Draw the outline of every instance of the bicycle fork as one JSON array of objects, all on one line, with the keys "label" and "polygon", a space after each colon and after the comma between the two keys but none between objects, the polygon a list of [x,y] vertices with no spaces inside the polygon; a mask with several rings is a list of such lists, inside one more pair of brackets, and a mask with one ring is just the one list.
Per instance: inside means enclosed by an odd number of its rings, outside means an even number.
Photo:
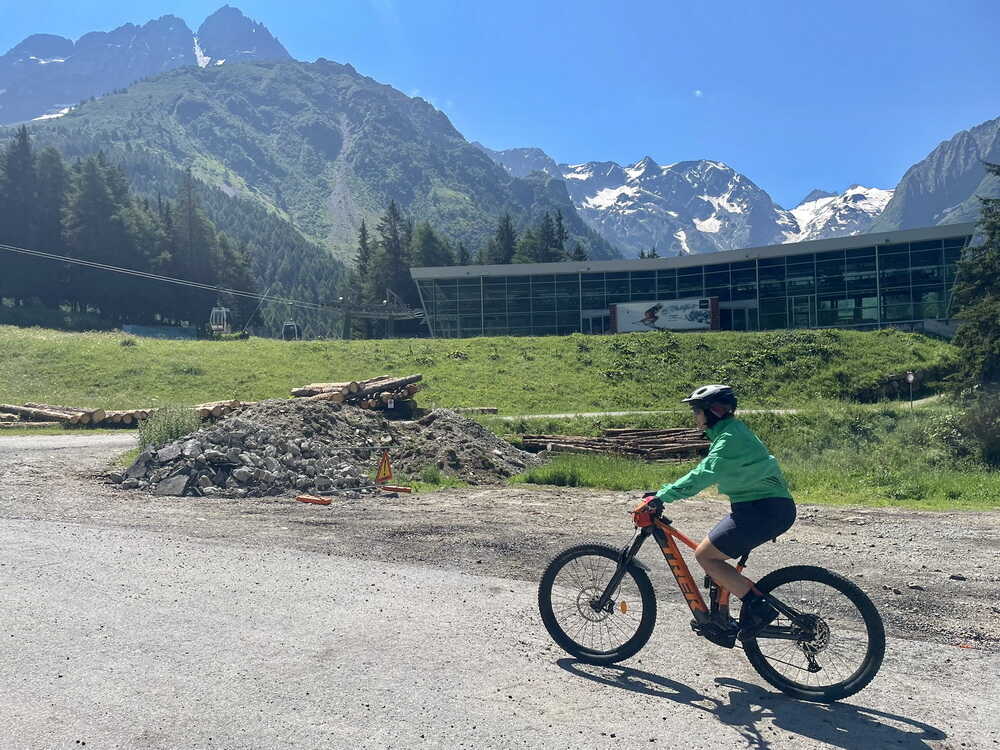
[{"label": "bicycle fork", "polygon": [[634,560],[650,532],[652,527],[637,528],[632,541],[621,550],[616,569],[600,597],[591,602],[591,607],[596,611],[609,611],[613,606],[612,598],[620,585],[629,565],[635,561],[637,565],[645,569],[646,565]]}]

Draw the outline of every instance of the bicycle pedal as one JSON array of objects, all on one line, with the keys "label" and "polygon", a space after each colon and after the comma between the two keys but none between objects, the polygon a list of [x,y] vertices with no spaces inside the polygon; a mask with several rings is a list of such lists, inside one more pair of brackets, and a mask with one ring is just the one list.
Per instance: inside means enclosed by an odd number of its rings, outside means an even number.
[{"label": "bicycle pedal", "polygon": [[698,635],[717,645],[731,649],[735,647],[738,631],[732,628],[728,629],[722,627],[716,623],[711,622],[705,623],[699,623],[693,619],[690,624],[693,631]]}]

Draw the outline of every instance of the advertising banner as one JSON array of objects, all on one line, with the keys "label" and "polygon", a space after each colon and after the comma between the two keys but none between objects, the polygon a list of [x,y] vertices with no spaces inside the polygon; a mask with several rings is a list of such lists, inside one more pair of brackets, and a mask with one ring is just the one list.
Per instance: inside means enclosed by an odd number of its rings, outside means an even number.
[{"label": "advertising banner", "polygon": [[717,298],[693,298],[689,299],[623,303],[611,306],[612,330],[619,333],[652,330],[682,331],[687,330],[713,330],[719,327],[718,303]]}]

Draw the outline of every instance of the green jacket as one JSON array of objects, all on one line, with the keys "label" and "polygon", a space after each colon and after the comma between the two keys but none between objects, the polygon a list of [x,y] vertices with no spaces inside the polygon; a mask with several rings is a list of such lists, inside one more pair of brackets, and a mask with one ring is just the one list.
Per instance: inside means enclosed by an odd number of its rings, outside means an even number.
[{"label": "green jacket", "polygon": [[663,486],[657,493],[657,497],[668,502],[692,496],[712,485],[718,485],[719,492],[728,496],[733,503],[745,502],[770,497],[792,497],[776,460],[757,436],[739,418],[727,417],[705,432],[711,440],[709,453],[693,470],[675,482]]}]

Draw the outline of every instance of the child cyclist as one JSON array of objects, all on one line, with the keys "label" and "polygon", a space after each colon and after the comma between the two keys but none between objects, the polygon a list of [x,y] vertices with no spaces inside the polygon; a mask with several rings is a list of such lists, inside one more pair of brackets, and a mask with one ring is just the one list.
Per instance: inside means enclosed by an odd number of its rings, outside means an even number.
[{"label": "child cyclist", "polygon": [[[796,517],[795,504],[776,460],[757,436],[736,416],[737,400],[732,388],[725,385],[706,385],[696,389],[683,403],[690,403],[697,426],[705,431],[711,442],[708,455],[690,472],[676,481],[665,485],[654,496],[665,503],[692,496],[714,484],[731,500],[731,512],[715,526],[695,550],[696,559],[709,576],[720,586],[741,599],[750,616],[749,631],[756,631],[773,621],[778,614],[752,587],[751,581],[736,571],[726,560],[740,557],[766,541],[773,539],[790,528]],[[724,628],[734,628],[733,623],[718,623]]]}]

